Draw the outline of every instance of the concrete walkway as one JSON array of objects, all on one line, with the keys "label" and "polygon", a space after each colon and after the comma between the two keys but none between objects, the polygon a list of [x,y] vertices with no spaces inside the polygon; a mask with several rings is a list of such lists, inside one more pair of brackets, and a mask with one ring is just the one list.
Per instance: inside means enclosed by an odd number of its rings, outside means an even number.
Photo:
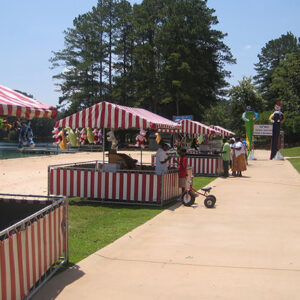
[{"label": "concrete walkway", "polygon": [[125,299],[136,300],[217,299],[256,299],[277,300],[300,299],[300,176],[288,161],[269,161],[269,152],[256,150],[257,161],[250,161],[248,169],[242,178],[217,179],[211,184],[213,188],[212,192],[217,198],[216,209],[206,209],[203,204],[203,197],[197,199],[195,206],[189,208],[176,205],[104,248],[85,259],[73,268],[58,275],[45,285],[33,299],[59,299],[86,300],[91,299],[120,300]]}]

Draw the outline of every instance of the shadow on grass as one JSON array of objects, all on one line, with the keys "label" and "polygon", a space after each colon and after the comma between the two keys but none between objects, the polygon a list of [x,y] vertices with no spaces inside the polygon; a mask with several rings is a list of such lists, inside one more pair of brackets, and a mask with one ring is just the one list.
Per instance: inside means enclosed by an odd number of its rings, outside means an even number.
[{"label": "shadow on grass", "polygon": [[114,209],[129,209],[138,210],[145,209],[158,210],[162,211],[165,209],[167,209],[175,204],[176,202],[175,200],[163,206],[152,204],[154,205],[141,203],[142,204],[128,204],[128,202],[105,203],[105,199],[104,201],[88,199],[82,198],[84,199],[76,198],[70,198],[69,201],[69,205],[72,206],[94,207],[102,207]]}]

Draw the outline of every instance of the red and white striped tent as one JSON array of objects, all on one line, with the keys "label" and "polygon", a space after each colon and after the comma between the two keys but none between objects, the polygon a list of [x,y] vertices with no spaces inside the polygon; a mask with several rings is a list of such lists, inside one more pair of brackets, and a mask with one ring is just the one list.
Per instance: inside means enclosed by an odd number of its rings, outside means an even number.
[{"label": "red and white striped tent", "polygon": [[235,134],[235,133],[226,129],[223,129],[225,128],[219,126],[211,125],[210,127],[214,129],[218,132],[224,137],[225,136],[234,136]]},{"label": "red and white striped tent", "polygon": [[180,133],[186,134],[197,135],[199,136],[203,134],[204,135],[216,135],[220,134],[219,132],[206,125],[199,122],[187,119],[183,120],[182,120],[177,124],[180,124],[180,129],[174,130],[166,129],[168,130],[161,129],[160,132]]},{"label": "red and white striped tent", "polygon": [[20,118],[30,119],[35,118],[44,118],[49,117],[47,118],[55,119],[57,115],[57,111],[54,107],[46,105],[38,101],[31,98],[27,97],[22,94],[17,92],[2,85],[0,85],[0,116],[14,116]]},{"label": "red and white striped tent", "polygon": [[64,128],[69,127],[73,129],[86,127],[95,128],[126,129],[132,128],[141,129],[153,129],[155,130],[159,128],[168,129],[179,129],[180,125],[163,117],[141,108],[128,107],[103,101],[83,110],[56,122],[55,127],[57,128],[61,127]]}]

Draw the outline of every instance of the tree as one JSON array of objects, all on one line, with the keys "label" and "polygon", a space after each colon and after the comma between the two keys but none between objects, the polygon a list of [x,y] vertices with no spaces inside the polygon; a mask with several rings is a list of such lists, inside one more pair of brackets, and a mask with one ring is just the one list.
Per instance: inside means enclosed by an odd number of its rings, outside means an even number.
[{"label": "tree", "polygon": [[202,117],[204,118],[198,119],[205,124],[217,125],[226,128],[231,128],[231,118],[232,120],[230,103],[228,100],[222,99],[224,100],[219,100],[217,103],[206,109],[205,113]]},{"label": "tree", "polygon": [[285,58],[281,60],[279,64],[275,69],[272,75],[272,82],[270,86],[270,90],[278,95],[278,99],[277,100],[282,99],[282,109],[288,111],[293,112],[299,115],[300,107],[300,49],[299,51],[292,53],[287,54]]},{"label": "tree", "polygon": [[261,49],[261,54],[258,54],[259,62],[255,64],[255,70],[257,71],[257,75],[254,77],[256,85],[259,85],[259,89],[262,94],[267,101],[268,99],[268,108],[272,108],[274,104],[274,98],[278,98],[278,95],[274,89],[270,89],[272,82],[272,76],[274,71],[279,64],[281,60],[285,58],[287,54],[299,50],[299,44],[296,37],[290,32],[287,32],[287,34],[284,34],[279,38],[270,41]]},{"label": "tree", "polygon": [[66,47],[62,51],[54,52],[54,57],[50,59],[53,68],[60,67],[64,67],[64,71],[52,77],[61,81],[57,85],[62,93],[62,95],[59,99],[59,104],[70,104],[68,112],[72,113],[89,106],[98,101],[99,89],[99,85],[97,79],[97,57],[95,57],[95,41],[96,37],[95,32],[93,29],[92,14],[90,13],[78,16],[73,22],[75,28],[70,28],[65,31],[65,43]]},{"label": "tree", "polygon": [[244,125],[243,121],[241,117],[247,106],[251,106],[252,109],[257,112],[262,112],[265,108],[265,102],[261,95],[258,91],[258,87],[252,83],[252,77],[243,77],[243,81],[239,81],[238,85],[231,88],[229,92],[230,101],[230,115],[231,121],[229,127],[238,132],[243,132]]},{"label": "tree", "polygon": [[206,108],[217,102],[218,95],[222,94],[222,89],[227,86],[225,79],[230,74],[224,70],[224,64],[235,62],[229,49],[222,41],[226,35],[211,27],[218,23],[217,17],[213,15],[214,11],[206,6],[206,1],[192,0],[191,1],[169,0],[164,6],[163,10],[164,16],[158,38],[160,48],[165,64],[163,70],[165,74],[164,79],[164,95],[166,101],[175,103],[176,110],[174,113],[178,114],[193,110],[197,118],[202,116]]},{"label": "tree", "polygon": [[155,112],[158,112],[158,107],[161,97],[159,74],[158,68],[161,64],[160,57],[155,39],[161,22],[159,13],[163,6],[163,0],[145,0],[139,5],[135,5],[133,9],[135,40],[135,46],[133,54],[134,66],[134,75],[136,105],[141,106]]},{"label": "tree", "polygon": [[300,50],[296,51],[296,52],[287,54],[285,58],[281,60],[279,64],[275,69],[272,75],[272,83],[270,87],[270,90],[278,95],[278,99],[275,100],[281,100],[281,106],[286,118],[283,128],[285,132],[286,140],[288,142],[294,142],[299,141],[300,137],[300,69]]},{"label": "tree", "polygon": [[132,83],[133,78],[132,74],[133,62],[134,37],[133,24],[133,12],[130,3],[125,0],[122,0],[117,4],[116,9],[116,14],[117,18],[116,25],[116,32],[115,49],[116,61],[114,64],[114,71],[116,74],[114,80],[114,87],[112,93],[112,99],[116,102],[118,102],[124,105],[129,105],[133,103],[134,93],[134,86]]},{"label": "tree", "polygon": [[55,52],[50,61],[53,68],[60,68],[60,72],[54,78],[62,94],[59,101],[68,114],[82,109],[102,100],[107,100],[122,104],[142,107],[169,117],[175,114],[186,114],[193,110],[195,118],[202,116],[205,110],[213,104],[217,104],[218,97],[224,94],[223,90],[227,85],[225,78],[231,74],[224,69],[225,63],[235,63],[230,50],[223,42],[225,34],[213,28],[218,22],[213,9],[208,8],[205,0],[144,0],[141,4],[132,6],[125,0],[99,0],[97,5],[89,12],[79,16],[74,20],[72,28],[68,28],[65,32],[65,49]]}]

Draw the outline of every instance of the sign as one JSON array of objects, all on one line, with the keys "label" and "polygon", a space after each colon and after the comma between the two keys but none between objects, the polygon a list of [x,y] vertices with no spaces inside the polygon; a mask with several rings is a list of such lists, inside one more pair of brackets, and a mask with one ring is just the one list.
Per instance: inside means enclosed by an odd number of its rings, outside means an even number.
[{"label": "sign", "polygon": [[185,119],[193,120],[193,115],[187,115],[183,116],[173,116],[173,120],[174,122],[178,122],[182,120],[187,120]]},{"label": "sign", "polygon": [[272,125],[260,125],[262,124],[258,125],[259,124],[255,125],[254,124],[254,128],[253,135],[256,136],[272,136]]}]

